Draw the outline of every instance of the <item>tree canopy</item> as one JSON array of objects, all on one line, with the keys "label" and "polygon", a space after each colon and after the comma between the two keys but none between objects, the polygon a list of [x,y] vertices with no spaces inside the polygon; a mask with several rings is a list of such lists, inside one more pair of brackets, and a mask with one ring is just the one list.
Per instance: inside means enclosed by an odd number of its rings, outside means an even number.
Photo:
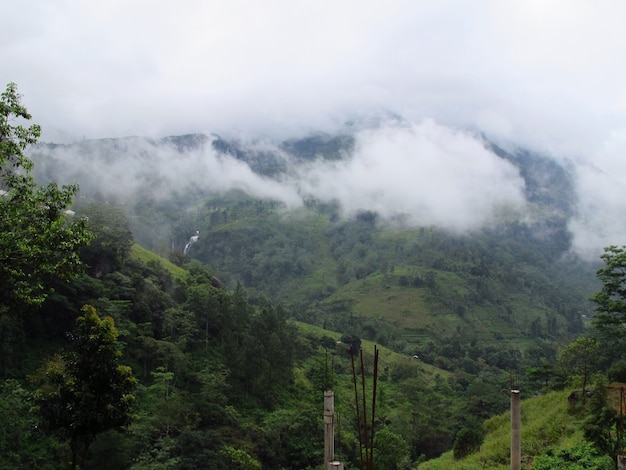
[{"label": "tree canopy", "polygon": [[24,154],[27,147],[37,142],[41,132],[40,126],[33,124],[27,127],[22,123],[32,118],[23,105],[15,83],[9,83],[0,98],[0,313],[42,303],[48,291],[47,286],[51,278],[67,279],[79,272],[82,265],[79,255],[79,248],[89,242],[91,236],[84,219],[73,219],[67,209],[78,191],[78,185],[74,184],[58,187],[55,182],[39,188],[31,173],[34,163]]},{"label": "tree canopy", "polygon": [[606,265],[597,271],[597,277],[602,282],[602,286],[601,290],[592,296],[591,300],[597,304],[596,310],[602,320],[615,324],[617,323],[622,324],[626,319],[626,247],[609,246],[605,248],[604,253],[601,257]]},{"label": "tree canopy", "polygon": [[120,353],[117,343],[118,332],[111,317],[100,318],[92,306],[86,305],[83,309],[84,315],[77,318],[75,327],[70,336],[71,348],[60,356],[56,356],[49,361],[45,369],[46,381],[36,395],[37,409],[45,428],[56,433],[70,442],[73,458],[73,469],[78,457],[84,462],[89,447],[97,435],[111,429],[127,426],[131,422],[134,397],[133,393],[136,383],[130,368],[119,363]]}]

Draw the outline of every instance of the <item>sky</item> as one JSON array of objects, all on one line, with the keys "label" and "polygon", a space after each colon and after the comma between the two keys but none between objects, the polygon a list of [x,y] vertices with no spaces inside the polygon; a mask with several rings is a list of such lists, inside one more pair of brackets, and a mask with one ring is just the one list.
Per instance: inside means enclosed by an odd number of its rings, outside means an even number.
[{"label": "sky", "polygon": [[[283,138],[318,130],[331,130],[350,119],[380,110],[399,114],[411,123],[404,136],[387,130],[361,136],[373,151],[362,145],[361,160],[343,176],[348,178],[360,169],[361,178],[344,185],[355,192],[368,190],[362,182],[381,174],[380,160],[391,151],[398,155],[397,165],[414,168],[411,155],[430,156],[441,164],[414,170],[435,172],[439,185],[461,189],[454,201],[471,191],[458,180],[462,175],[446,173],[451,152],[432,147],[438,131],[470,145],[469,155],[479,155],[469,167],[486,180],[511,173],[484,158],[457,129],[476,129],[503,141],[530,147],[573,165],[580,194],[580,218],[572,226],[579,244],[596,253],[601,245],[626,243],[626,222],[620,221],[626,209],[626,33],[626,3],[619,0],[312,0],[182,0],[175,2],[136,0],[89,2],[82,0],[9,0],[0,19],[0,81],[17,83],[25,105],[43,129],[43,141],[65,142],[108,137],[137,136],[157,137],[198,132],[237,136],[265,136]],[[398,187],[377,182],[370,185],[389,197],[387,204],[398,203]],[[459,201],[456,206],[429,208],[462,216],[465,206]],[[480,188],[476,201],[494,198],[494,188]],[[482,169],[491,168],[495,173],[488,175]]]}]

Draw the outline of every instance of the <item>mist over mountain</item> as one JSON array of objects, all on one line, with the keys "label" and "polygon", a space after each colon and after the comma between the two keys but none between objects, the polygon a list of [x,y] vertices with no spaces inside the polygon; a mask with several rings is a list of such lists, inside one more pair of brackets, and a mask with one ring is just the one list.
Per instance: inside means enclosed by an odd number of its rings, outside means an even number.
[{"label": "mist over mountain", "polygon": [[264,138],[194,134],[166,137],[158,139],[139,137],[87,140],[70,144],[42,143],[33,148],[31,153],[36,165],[36,175],[41,181],[79,182],[82,196],[98,198],[122,205],[138,201],[158,201],[176,196],[180,211],[203,195],[239,190],[255,198],[277,201],[287,210],[300,207],[308,201],[336,204],[343,217],[351,217],[363,210],[378,213],[380,223],[406,227],[435,226],[458,234],[511,221],[532,227],[538,236],[548,236],[555,226],[569,234],[572,252],[596,260],[605,245],[622,243],[623,221],[617,215],[624,204],[613,196],[625,189],[609,175],[561,156],[550,156],[504,142],[492,140],[483,134],[444,126],[430,120],[412,123],[392,114],[354,120],[333,132],[313,132],[280,141]]}]

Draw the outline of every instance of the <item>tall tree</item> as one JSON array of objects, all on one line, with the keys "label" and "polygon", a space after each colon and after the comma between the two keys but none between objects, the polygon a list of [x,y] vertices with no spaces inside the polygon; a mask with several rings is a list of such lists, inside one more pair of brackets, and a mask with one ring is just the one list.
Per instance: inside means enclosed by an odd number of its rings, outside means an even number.
[{"label": "tall tree", "polygon": [[129,256],[134,240],[127,217],[122,209],[108,204],[95,202],[83,209],[88,216],[88,227],[93,233],[93,241],[87,246],[83,247],[80,253],[81,257],[88,266],[90,274],[97,278],[121,268]]},{"label": "tall tree", "polygon": [[590,399],[590,403],[584,425],[584,436],[586,440],[594,444],[596,448],[606,455],[610,456],[614,463],[614,468],[617,468],[616,456],[622,452],[625,448],[624,435],[624,419],[622,414],[617,412],[615,408],[609,404],[608,395],[608,390],[605,382],[602,378],[596,385],[594,392]]},{"label": "tall tree", "polygon": [[48,281],[51,277],[70,278],[80,270],[82,265],[78,250],[91,239],[84,219],[74,219],[66,212],[78,190],[78,185],[69,185],[59,188],[55,182],[39,188],[32,175],[33,163],[24,153],[28,146],[36,143],[40,135],[41,127],[35,124],[26,127],[21,123],[32,118],[23,105],[15,83],[9,83],[0,97],[0,315],[30,305],[40,304],[46,298]]},{"label": "tall tree", "polygon": [[70,336],[71,349],[49,361],[45,369],[46,381],[36,394],[36,408],[42,420],[43,427],[69,441],[72,454],[72,469],[76,468],[78,461],[84,464],[88,450],[98,434],[130,424],[132,416],[131,411],[134,400],[133,391],[137,383],[130,368],[119,363],[121,353],[118,349],[117,339],[118,333],[110,317],[100,319],[93,307],[88,305],[82,308],[84,315],[77,318],[75,327]]},{"label": "tall tree", "polygon": [[606,264],[597,271],[597,276],[602,284],[600,291],[591,296],[590,300],[596,304],[593,326],[602,344],[600,354],[605,361],[604,366],[608,367],[613,360],[621,358],[623,349],[626,344],[626,247],[608,246],[601,257]]},{"label": "tall tree", "polygon": [[600,257],[605,261],[605,266],[597,271],[597,277],[603,284],[602,289],[590,298],[597,304],[596,311],[603,315],[608,315],[623,322],[626,321],[626,247],[609,246],[604,249],[604,254]]},{"label": "tall tree", "polygon": [[409,446],[407,442],[399,435],[394,433],[387,428],[383,428],[376,433],[374,440],[374,468],[388,469],[392,470],[408,468],[410,459]]},{"label": "tall tree", "polygon": [[582,400],[585,401],[587,384],[592,373],[595,372],[595,366],[597,363],[597,354],[599,350],[599,344],[594,338],[584,337],[577,338],[564,348],[559,351],[559,362],[562,367],[582,377]]}]

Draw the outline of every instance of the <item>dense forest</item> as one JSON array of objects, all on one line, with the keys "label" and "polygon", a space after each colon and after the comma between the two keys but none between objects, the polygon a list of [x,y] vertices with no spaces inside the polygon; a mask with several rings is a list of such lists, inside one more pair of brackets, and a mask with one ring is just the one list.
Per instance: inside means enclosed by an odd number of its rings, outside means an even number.
[{"label": "dense forest", "polygon": [[[485,437],[484,421],[507,410],[511,376],[518,377],[526,397],[564,388],[601,390],[600,380],[626,383],[622,346],[624,250],[612,246],[595,265],[572,255],[566,221],[575,205],[567,172],[547,159],[527,152],[509,152],[489,143],[493,151],[518,165],[527,182],[526,195],[538,216],[524,224],[503,216],[497,224],[460,235],[433,226],[407,227],[401,219],[391,223],[372,210],[345,216],[335,204],[310,199],[304,207],[289,211],[281,202],[244,193],[193,188],[158,197],[141,186],[133,197],[81,183],[57,186],[63,166],[55,158],[41,159],[55,145],[36,146],[40,128],[15,125],[12,118],[30,119],[12,83],[2,95],[0,233],[0,337],[2,382],[0,396],[0,468],[241,469],[323,469],[323,390],[333,388],[337,399],[336,455],[348,468],[363,468],[363,450],[371,445],[376,469],[413,468],[450,450],[458,460],[478,451]],[[615,430],[621,416],[598,394],[571,409],[585,422],[586,455],[614,455],[624,446]],[[348,135],[288,141],[281,147],[307,161],[316,158],[337,159],[354,144]],[[210,144],[271,178],[286,170],[271,154],[251,154],[219,137]],[[376,382],[377,398],[370,443],[362,441],[355,384],[359,375],[370,400]],[[207,139],[184,135],[163,142],[180,152]],[[108,157],[121,159],[124,143],[103,142]],[[381,351],[381,366],[374,368],[375,346]],[[145,183],[153,189],[159,183],[145,174]],[[545,458],[566,458],[552,450]],[[540,463],[541,449],[533,454]]]}]

